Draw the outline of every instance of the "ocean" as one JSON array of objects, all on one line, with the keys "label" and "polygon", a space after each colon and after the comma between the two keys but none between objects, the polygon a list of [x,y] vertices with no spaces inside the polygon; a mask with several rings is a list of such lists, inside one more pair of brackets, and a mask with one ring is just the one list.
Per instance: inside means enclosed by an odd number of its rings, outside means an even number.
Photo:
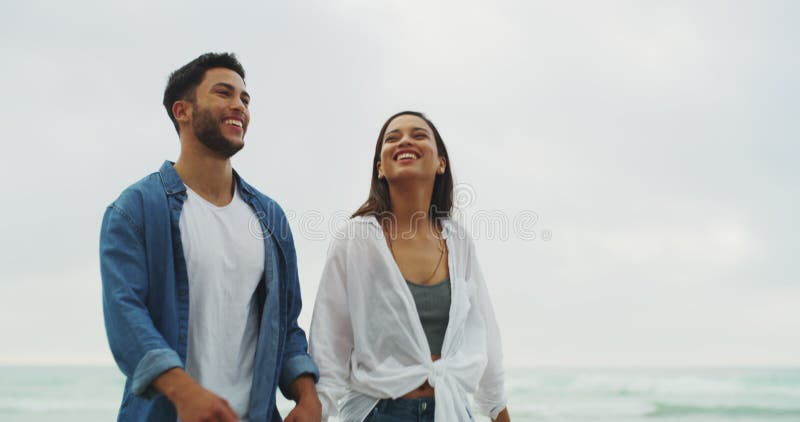
[{"label": "ocean", "polygon": [[[771,369],[510,369],[506,370],[510,412],[513,421],[594,422],[616,421],[627,422],[708,422],[731,421],[741,422],[800,421],[800,368]],[[0,367],[0,422],[62,421],[89,422],[113,421],[122,395],[123,377],[115,367]],[[291,409],[292,403],[280,397],[279,408],[284,414]]]}]

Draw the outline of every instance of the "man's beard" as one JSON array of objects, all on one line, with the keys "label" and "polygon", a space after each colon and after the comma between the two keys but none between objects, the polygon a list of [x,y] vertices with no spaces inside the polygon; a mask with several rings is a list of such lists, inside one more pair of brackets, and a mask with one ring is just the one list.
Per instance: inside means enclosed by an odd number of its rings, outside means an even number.
[{"label": "man's beard", "polygon": [[225,158],[230,158],[240,150],[244,145],[242,144],[234,144],[223,136],[220,128],[219,123],[208,109],[196,108],[192,122],[193,131],[200,142],[212,151]]}]

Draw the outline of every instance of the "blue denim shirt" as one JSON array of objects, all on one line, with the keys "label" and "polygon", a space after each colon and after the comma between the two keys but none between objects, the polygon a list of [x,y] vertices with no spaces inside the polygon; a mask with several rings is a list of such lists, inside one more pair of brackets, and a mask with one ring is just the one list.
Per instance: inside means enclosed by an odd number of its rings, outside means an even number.
[{"label": "blue denim shirt", "polygon": [[[152,381],[167,369],[184,366],[186,360],[189,306],[188,277],[179,228],[181,209],[187,196],[186,187],[168,160],[157,172],[149,175],[125,190],[106,210],[102,224],[100,240],[100,255],[105,326],[112,353],[118,365],[127,378],[118,419],[122,421],[176,421],[176,410],[170,401],[151,387]],[[243,199],[252,207],[258,219],[251,224],[254,234],[263,236],[265,244],[265,271],[257,291],[260,314],[260,321],[249,407],[250,421],[281,421],[275,405],[275,393],[278,386],[286,397],[289,385],[300,375],[311,374],[317,380],[319,371],[308,355],[305,333],[297,324],[301,303],[296,256],[291,232],[283,211],[278,204],[249,185],[234,173],[235,179]]]}]

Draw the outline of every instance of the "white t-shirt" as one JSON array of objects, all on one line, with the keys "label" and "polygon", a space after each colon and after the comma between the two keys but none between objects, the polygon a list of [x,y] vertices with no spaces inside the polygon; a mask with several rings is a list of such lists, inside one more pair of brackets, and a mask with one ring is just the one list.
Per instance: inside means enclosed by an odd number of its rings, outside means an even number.
[{"label": "white t-shirt", "polygon": [[212,204],[187,187],[187,196],[179,222],[182,243],[187,267],[189,291],[189,321],[186,372],[205,388],[226,399],[242,420],[246,420],[249,402],[258,332],[258,307],[255,291],[263,275],[265,254],[263,238],[250,230],[255,213],[235,189],[232,202],[222,207]]}]

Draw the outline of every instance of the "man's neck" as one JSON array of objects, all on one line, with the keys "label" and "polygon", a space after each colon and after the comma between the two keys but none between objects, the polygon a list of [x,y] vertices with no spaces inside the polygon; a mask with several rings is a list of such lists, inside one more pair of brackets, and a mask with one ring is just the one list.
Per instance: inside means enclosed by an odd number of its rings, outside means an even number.
[{"label": "man's neck", "polygon": [[186,185],[206,200],[218,206],[224,206],[232,201],[234,189],[233,172],[230,159],[221,157],[215,154],[198,142],[188,142],[182,141],[180,156],[173,167]]}]

